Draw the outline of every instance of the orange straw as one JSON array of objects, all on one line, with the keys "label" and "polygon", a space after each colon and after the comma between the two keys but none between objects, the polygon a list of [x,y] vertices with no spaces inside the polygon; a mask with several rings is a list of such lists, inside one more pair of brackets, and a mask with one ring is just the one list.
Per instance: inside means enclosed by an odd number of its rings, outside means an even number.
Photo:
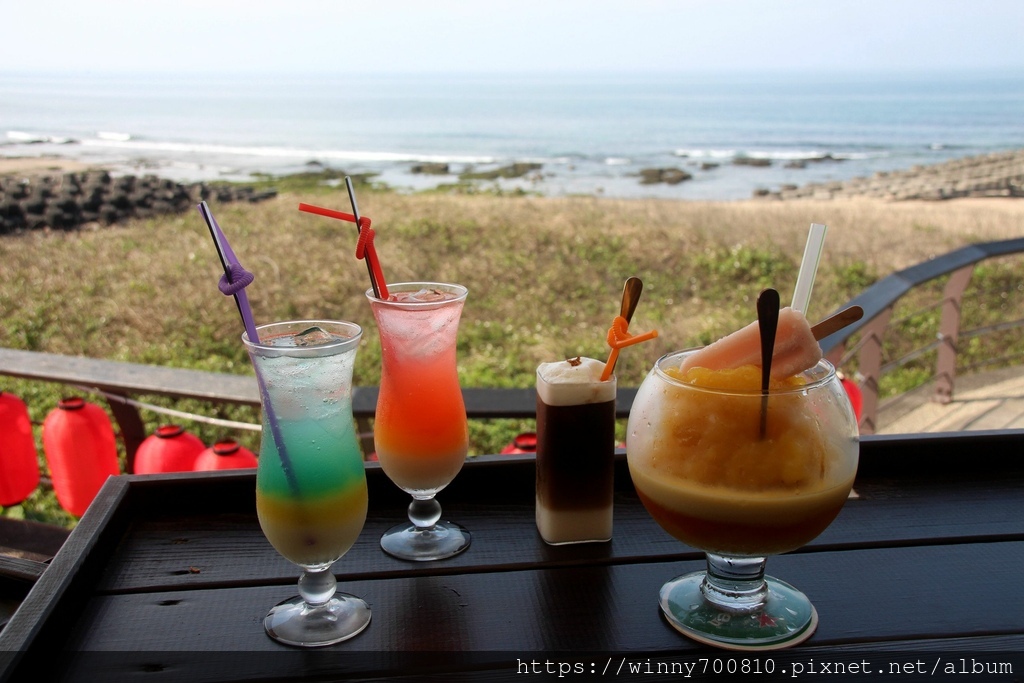
[{"label": "orange straw", "polygon": [[643,342],[657,337],[657,331],[653,330],[649,332],[636,335],[629,334],[628,329],[629,322],[621,315],[615,318],[607,336],[607,341],[611,351],[603,371],[600,381],[607,381],[611,376],[618,358],[619,353],[622,348]]},{"label": "orange straw", "polygon": [[343,212],[312,205],[305,203],[299,203],[299,210],[305,212],[341,220],[357,224],[359,235],[356,250],[356,258],[366,261],[372,288],[376,297],[384,300],[388,299],[389,295],[384,277],[373,242],[375,233],[370,226],[371,220],[364,216],[358,218],[353,214]]}]

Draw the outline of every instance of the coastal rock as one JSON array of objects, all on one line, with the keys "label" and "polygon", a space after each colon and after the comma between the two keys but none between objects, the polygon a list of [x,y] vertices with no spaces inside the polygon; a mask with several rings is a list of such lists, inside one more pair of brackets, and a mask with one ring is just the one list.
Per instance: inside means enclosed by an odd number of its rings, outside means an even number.
[{"label": "coastal rock", "polygon": [[1024,149],[957,159],[931,166],[917,165],[910,169],[901,171],[877,172],[870,177],[859,177],[844,181],[833,181],[826,183],[812,183],[797,187],[785,186],[767,193],[755,191],[754,196],[789,200],[810,199],[837,199],[859,197],[878,198],[893,201],[919,200],[926,201],[940,201],[959,198],[1000,197],[1024,197]]},{"label": "coastal rock", "polygon": [[74,230],[91,223],[113,224],[132,218],[142,218],[186,212],[203,200],[213,200],[219,203],[239,201],[259,202],[276,196],[276,190],[259,191],[249,186],[222,185],[212,186],[201,183],[185,185],[152,176],[124,176],[114,179],[107,171],[90,171],[82,173],[69,173],[16,179],[8,177],[0,180],[0,234],[37,229]]},{"label": "coastal rock", "polygon": [[532,171],[536,171],[542,169],[542,164],[521,162],[491,170],[478,172],[466,172],[459,175],[460,180],[495,180],[499,178],[511,179],[523,177]]},{"label": "coastal rock", "polygon": [[437,175],[446,175],[450,173],[449,164],[445,163],[423,163],[413,165],[410,169],[410,173],[416,174]]},{"label": "coastal rock", "polygon": [[656,184],[660,183],[673,184],[678,184],[684,181],[693,178],[691,174],[681,169],[670,167],[668,168],[645,168],[640,171],[641,184]]},{"label": "coastal rock", "polygon": [[757,167],[768,167],[772,165],[771,159],[740,156],[733,158],[733,165]]}]

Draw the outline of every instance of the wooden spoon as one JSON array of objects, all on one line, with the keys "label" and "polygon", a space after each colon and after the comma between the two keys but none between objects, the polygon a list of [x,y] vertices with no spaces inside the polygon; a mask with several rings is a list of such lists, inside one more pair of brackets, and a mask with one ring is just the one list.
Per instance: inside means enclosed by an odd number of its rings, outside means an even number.
[{"label": "wooden spoon", "polygon": [[[636,277],[629,277],[625,283],[623,291],[620,312],[621,317],[625,319],[628,325],[637,306],[642,291],[643,285],[642,281]],[[618,359],[619,349],[613,348],[611,352],[604,371],[601,378],[603,381],[609,378],[613,372]]]},{"label": "wooden spoon", "polygon": [[820,340],[859,320],[863,317],[863,310],[860,306],[854,305],[842,310],[811,327],[812,334],[816,340]]},{"label": "wooden spoon", "polygon": [[643,287],[642,281],[636,277],[629,277],[624,284],[620,314],[627,322],[631,322],[631,318],[637,306]]}]

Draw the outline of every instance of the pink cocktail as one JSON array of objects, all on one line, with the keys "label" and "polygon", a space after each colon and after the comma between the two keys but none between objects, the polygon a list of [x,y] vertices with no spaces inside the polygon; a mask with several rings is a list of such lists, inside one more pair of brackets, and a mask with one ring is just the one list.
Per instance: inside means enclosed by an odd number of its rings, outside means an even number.
[{"label": "pink cocktail", "polygon": [[412,560],[431,560],[449,557],[465,549],[470,543],[470,534],[459,525],[440,521],[441,509],[434,496],[454,479],[464,463],[468,449],[467,417],[456,366],[456,339],[461,312],[468,292],[466,288],[455,284],[417,282],[389,284],[389,300],[377,299],[370,290],[367,294],[378,326],[382,353],[382,376],[374,423],[374,439],[377,456],[383,470],[395,484],[414,497],[408,511],[411,524],[402,524],[386,532],[381,541],[384,550],[396,557]]}]

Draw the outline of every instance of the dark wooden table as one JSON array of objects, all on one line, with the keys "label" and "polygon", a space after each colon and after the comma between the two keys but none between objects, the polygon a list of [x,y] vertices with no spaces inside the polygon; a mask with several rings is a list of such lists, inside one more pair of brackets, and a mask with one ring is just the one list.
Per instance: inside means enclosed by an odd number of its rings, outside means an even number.
[{"label": "dark wooden table", "polygon": [[473,534],[473,546],[460,556],[437,563],[406,563],[386,556],[378,547],[379,534],[404,516],[407,499],[375,467],[368,471],[372,507],[357,545],[334,566],[341,589],[364,597],[374,610],[369,629],[346,643],[311,651],[284,647],[265,636],[261,619],[272,605],[294,594],[298,570],[275,552],[262,536],[254,511],[254,476],[251,472],[113,477],[0,634],[0,681],[134,681],[405,680],[523,680],[526,672],[573,678],[673,670],[709,676],[732,669],[766,679],[835,671],[903,673],[902,679],[986,665],[986,680],[1022,678],[1024,663],[1024,431],[865,438],[855,493],[833,525],[806,549],[768,560],[768,571],[808,593],[821,617],[816,634],[802,646],[783,651],[743,654],[703,648],[674,631],[658,613],[657,590],[669,578],[703,567],[702,554],[664,534],[639,504],[620,453],[613,542],[549,548],[538,538],[533,521],[533,463],[530,457],[485,457],[468,464],[454,483],[439,496],[447,518],[463,523]]}]

